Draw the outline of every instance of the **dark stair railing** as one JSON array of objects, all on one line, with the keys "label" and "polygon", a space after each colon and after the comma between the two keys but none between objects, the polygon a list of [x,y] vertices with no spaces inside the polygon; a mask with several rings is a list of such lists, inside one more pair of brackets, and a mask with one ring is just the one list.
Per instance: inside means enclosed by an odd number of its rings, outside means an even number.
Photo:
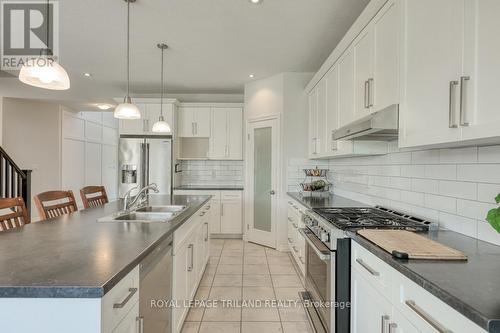
[{"label": "dark stair railing", "polygon": [[24,199],[29,216],[30,215],[31,209],[31,170],[22,170],[17,165],[4,150],[0,146],[0,198],[6,198],[21,197]]}]

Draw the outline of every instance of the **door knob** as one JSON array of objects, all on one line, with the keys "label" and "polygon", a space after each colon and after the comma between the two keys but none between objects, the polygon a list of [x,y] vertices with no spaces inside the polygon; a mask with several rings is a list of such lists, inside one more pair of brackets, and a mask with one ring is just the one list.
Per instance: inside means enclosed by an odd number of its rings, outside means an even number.
[{"label": "door knob", "polygon": [[270,193],[271,195],[275,195],[275,191],[273,190],[271,190]]}]

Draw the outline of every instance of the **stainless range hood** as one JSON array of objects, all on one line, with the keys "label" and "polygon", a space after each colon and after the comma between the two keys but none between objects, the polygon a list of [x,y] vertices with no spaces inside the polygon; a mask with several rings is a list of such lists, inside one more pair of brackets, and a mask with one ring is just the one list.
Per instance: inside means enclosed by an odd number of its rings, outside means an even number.
[{"label": "stainless range hood", "polygon": [[332,138],[334,141],[339,140],[349,140],[353,139],[360,140],[387,141],[391,141],[398,138],[398,113],[399,109],[397,103],[382,110],[373,113],[354,122],[340,128],[336,130],[332,131]]}]

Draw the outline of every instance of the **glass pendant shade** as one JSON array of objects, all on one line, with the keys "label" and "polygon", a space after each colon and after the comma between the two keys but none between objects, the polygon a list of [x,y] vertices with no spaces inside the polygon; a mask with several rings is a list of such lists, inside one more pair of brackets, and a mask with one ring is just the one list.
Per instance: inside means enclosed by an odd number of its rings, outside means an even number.
[{"label": "glass pendant shade", "polygon": [[160,116],[158,121],[154,123],[153,127],[152,128],[152,132],[160,132],[162,133],[169,132],[167,133],[171,132],[171,129],[168,123],[165,121],[163,116]]},{"label": "glass pendant shade", "polygon": [[128,120],[136,119],[140,119],[141,115],[140,111],[136,105],[132,104],[131,99],[130,97],[126,97],[123,103],[117,105],[114,111],[114,117],[120,119],[130,119]]},{"label": "glass pendant shade", "polygon": [[46,89],[55,90],[66,90],[70,88],[70,80],[68,75],[64,68],[53,59],[54,58],[43,56],[42,56],[28,60],[22,67],[19,74],[19,80],[24,83],[33,86]]}]

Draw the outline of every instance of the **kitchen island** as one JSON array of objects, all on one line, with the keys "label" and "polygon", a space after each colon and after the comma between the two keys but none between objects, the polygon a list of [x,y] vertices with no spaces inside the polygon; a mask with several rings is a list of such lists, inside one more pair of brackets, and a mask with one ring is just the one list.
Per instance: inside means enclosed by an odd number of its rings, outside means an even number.
[{"label": "kitchen island", "polygon": [[[46,221],[29,224],[22,228],[0,233],[0,310],[0,317],[5,329],[12,328],[11,332],[29,332],[28,327],[37,327],[37,332],[102,332],[113,331],[106,326],[105,310],[100,307],[106,303],[104,299],[115,290],[119,283],[134,274],[133,280],[138,280],[138,264],[165,240],[173,235],[176,230],[182,230],[184,234],[193,230],[183,228],[206,203],[210,200],[210,196],[178,196],[150,195],[149,205],[184,205],[188,208],[168,222],[141,223],[121,221],[107,222],[98,222],[98,219],[123,210],[122,200],[109,203],[103,206],[84,210]],[[30,313],[30,324],[21,320],[26,313]],[[122,300],[124,295],[118,295]]]}]

